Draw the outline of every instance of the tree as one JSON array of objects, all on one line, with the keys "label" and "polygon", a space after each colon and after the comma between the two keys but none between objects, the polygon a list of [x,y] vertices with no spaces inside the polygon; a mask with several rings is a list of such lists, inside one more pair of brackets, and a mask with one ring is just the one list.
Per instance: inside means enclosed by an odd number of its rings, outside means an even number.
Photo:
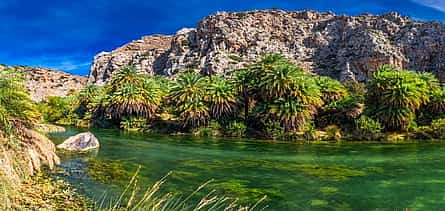
[{"label": "tree", "polygon": [[307,123],[312,120],[313,115],[317,112],[317,108],[321,106],[322,102],[320,90],[313,76],[306,73],[299,67],[293,64],[282,56],[274,54],[264,56],[259,62],[249,67],[253,75],[250,84],[254,87],[249,88],[255,93],[253,95],[258,103],[256,109],[258,118],[265,117],[275,121],[279,121],[287,131],[294,131],[302,128]]},{"label": "tree", "polygon": [[404,130],[415,117],[415,113],[420,107],[429,101],[429,87],[425,80],[420,77],[417,73],[408,71],[398,71],[394,68],[386,65],[378,69],[374,74],[372,78],[367,85],[368,92],[367,97],[367,101],[368,111],[372,117],[376,119],[384,125],[385,129],[390,130]]},{"label": "tree", "polygon": [[160,85],[154,80],[146,79],[143,84],[127,84],[123,86],[116,89],[115,92],[111,93],[109,100],[110,101],[107,106],[106,111],[111,114],[111,117],[117,119],[121,120],[125,117],[129,117],[134,116],[143,117],[149,120],[154,118],[157,110],[160,105],[162,100],[163,94],[160,89]]},{"label": "tree", "polygon": [[137,87],[142,87],[145,82],[147,75],[140,72],[133,66],[124,66],[112,75],[111,79],[109,83],[110,92],[113,92],[122,87],[131,84]]},{"label": "tree", "polygon": [[222,77],[217,76],[213,76],[209,78],[209,84],[207,90],[206,101],[208,101],[210,105],[211,115],[215,118],[219,119],[219,118],[223,117],[227,118],[235,112],[236,108],[237,98],[236,94],[236,90],[232,83],[231,83],[226,79]]},{"label": "tree", "polygon": [[190,127],[194,128],[203,125],[207,123],[209,118],[208,106],[205,104],[204,100],[206,97],[206,91],[207,83],[206,79],[197,73],[191,72],[186,72],[180,75],[179,75],[171,89],[170,93],[169,98],[173,103],[176,107],[176,112],[180,114],[181,122],[184,128]]}]

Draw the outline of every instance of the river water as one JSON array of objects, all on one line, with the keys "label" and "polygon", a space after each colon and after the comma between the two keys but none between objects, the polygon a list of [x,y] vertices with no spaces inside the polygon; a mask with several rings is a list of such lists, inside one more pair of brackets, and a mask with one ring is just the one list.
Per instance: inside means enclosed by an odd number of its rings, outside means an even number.
[{"label": "river water", "polygon": [[[253,204],[265,195],[267,199],[261,206],[267,206],[267,210],[374,210],[379,208],[392,210],[408,208],[418,210],[443,210],[445,206],[445,143],[423,143],[381,144],[377,143],[357,144],[344,143],[340,144],[304,144],[257,141],[246,139],[222,139],[125,133],[115,130],[92,130],[101,143],[100,151],[79,155],[62,154],[62,164],[53,176],[66,180],[82,193],[99,202],[117,195],[126,185],[140,165],[139,182],[140,187],[148,187],[171,171],[161,191],[188,195],[205,181],[214,180],[204,189],[202,194],[214,189],[220,194],[238,199],[243,204]],[[63,133],[54,134],[50,137],[55,143],[59,143],[69,136],[82,131],[72,128]]]}]

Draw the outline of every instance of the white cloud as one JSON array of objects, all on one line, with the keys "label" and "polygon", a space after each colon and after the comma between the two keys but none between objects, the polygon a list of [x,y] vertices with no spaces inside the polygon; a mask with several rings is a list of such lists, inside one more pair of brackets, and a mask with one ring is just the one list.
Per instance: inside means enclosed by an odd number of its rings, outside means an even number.
[{"label": "white cloud", "polygon": [[434,8],[438,10],[443,11],[445,12],[445,0],[412,0],[415,2],[423,5],[429,7]]},{"label": "white cloud", "polygon": [[89,66],[90,65],[89,61],[88,63],[78,63],[71,61],[65,61],[58,65],[53,66],[53,68],[60,70],[70,71],[79,69],[84,68]]}]

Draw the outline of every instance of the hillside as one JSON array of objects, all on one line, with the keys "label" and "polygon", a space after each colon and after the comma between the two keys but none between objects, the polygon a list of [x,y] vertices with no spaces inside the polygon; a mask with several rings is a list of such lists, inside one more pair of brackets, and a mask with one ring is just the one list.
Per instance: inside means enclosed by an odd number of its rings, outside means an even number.
[{"label": "hillside", "polygon": [[432,72],[444,82],[445,78],[442,70],[445,64],[445,24],[430,22],[419,22],[395,13],[391,13],[378,16],[366,14],[355,16],[336,15],[332,13],[323,13],[312,11],[289,12],[278,10],[268,10],[264,11],[238,12],[221,12],[207,17],[200,21],[196,28],[179,30],[174,36],[160,35],[146,36],[139,40],[134,41],[111,52],[102,52],[95,57],[88,79],[90,83],[104,83],[116,69],[124,65],[134,65],[150,74],[172,75],[187,68],[194,68],[205,74],[224,74],[256,59],[260,55],[267,53],[281,53],[309,71],[343,80],[353,80],[364,81],[375,68],[382,64],[391,64],[401,68]]},{"label": "hillside", "polygon": [[[26,79],[25,86],[28,90],[33,101],[39,102],[45,99],[49,96],[67,96],[71,90],[79,90],[85,85],[87,81],[86,77],[79,76],[56,70],[52,70],[47,68],[34,67],[22,66],[13,66],[9,67],[21,72]],[[2,65],[0,69],[7,67]]]}]

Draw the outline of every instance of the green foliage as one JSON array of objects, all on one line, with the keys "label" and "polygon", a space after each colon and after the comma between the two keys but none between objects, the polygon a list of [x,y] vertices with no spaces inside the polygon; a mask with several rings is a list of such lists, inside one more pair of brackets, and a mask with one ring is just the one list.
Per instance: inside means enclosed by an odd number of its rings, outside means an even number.
[{"label": "green foliage", "polygon": [[432,133],[433,137],[439,139],[444,139],[445,137],[445,118],[440,118],[442,119],[437,119],[432,121],[431,125]]},{"label": "green foliage", "polygon": [[[431,74],[397,70],[393,67],[386,65],[379,68],[365,86],[359,83],[351,82],[341,83],[328,77],[320,77],[307,73],[280,54],[267,54],[256,62],[232,73],[228,78],[217,76],[205,76],[193,71],[186,71],[170,79],[159,76],[149,76],[132,67],[124,67],[113,74],[109,83],[102,87],[91,85],[84,88],[74,97],[61,98],[51,97],[40,106],[46,121],[87,126],[93,123],[97,126],[107,127],[109,126],[120,127],[126,130],[140,130],[150,124],[158,131],[191,132],[200,135],[219,135],[221,128],[215,129],[212,122],[219,122],[223,124],[224,134],[231,136],[244,136],[247,130],[251,134],[276,139],[294,139],[320,140],[320,129],[324,129],[328,140],[341,140],[341,131],[346,132],[352,131],[360,139],[380,139],[383,128],[388,131],[406,131],[417,134],[419,127],[429,125],[432,119],[440,117],[445,113],[445,88],[441,88],[437,79]],[[6,118],[1,114],[6,113],[0,106],[0,121],[7,125]]]},{"label": "green foliage", "polygon": [[42,112],[44,120],[50,122],[58,122],[64,125],[68,125],[70,124],[77,118],[74,112],[74,108],[72,107],[73,103],[73,98],[69,97],[68,97],[49,96],[45,101],[39,104],[39,110]]},{"label": "green foliage", "polygon": [[147,120],[145,118],[141,117],[138,117],[132,116],[130,117],[125,117],[120,123],[120,128],[127,131],[146,131],[148,128]]},{"label": "green foliage", "polygon": [[397,71],[396,69],[389,66],[383,66],[375,72],[372,79],[368,82],[367,87],[368,91],[367,96],[367,104],[369,109],[368,113],[373,117],[380,121],[388,130],[405,130],[409,123],[414,120],[416,111],[423,105],[429,102],[429,87],[426,81],[415,72],[405,71]]},{"label": "green foliage", "polygon": [[35,104],[31,100],[27,91],[23,86],[24,80],[20,73],[16,71],[6,68],[0,70],[0,128],[4,133],[9,134],[23,126],[27,126],[34,122],[38,120],[39,113],[37,110]]},{"label": "green foliage", "polygon": [[203,126],[196,129],[195,128],[194,134],[198,136],[207,137],[219,136],[220,135],[221,125],[216,121],[211,121],[208,126]]},{"label": "green foliage", "polygon": [[226,79],[222,77],[214,76],[209,78],[206,99],[209,103],[212,116],[217,119],[223,117],[227,118],[235,112],[237,99],[236,95],[236,91],[232,84]]},{"label": "green foliage", "polygon": [[[264,57],[258,62],[247,69],[253,72],[246,78],[253,81],[243,84],[254,86],[247,89],[250,92],[254,92],[254,99],[257,103],[255,111],[257,118],[267,118],[271,120],[280,122],[285,131],[294,131],[299,130],[305,126],[313,117],[322,103],[320,88],[317,84],[315,77],[305,73],[302,69],[291,63],[285,57],[275,54],[271,54]],[[244,86],[242,89],[245,90]]]},{"label": "green foliage", "polygon": [[317,84],[320,88],[322,94],[322,98],[325,104],[329,104],[335,101],[337,101],[347,96],[348,94],[348,90],[338,81],[328,77],[322,77],[324,76],[317,78],[316,83],[317,81]]},{"label": "green foliage", "polygon": [[[111,80],[112,82],[107,93],[109,96],[105,111],[114,119],[122,119],[128,116],[141,116],[147,119],[154,119],[156,112],[162,101],[165,94],[161,89],[161,85],[157,81],[137,72],[134,68],[125,67],[113,76]],[[119,84],[113,84],[114,81]]]},{"label": "green foliage", "polygon": [[359,119],[355,121],[355,130],[354,135],[355,133],[355,138],[357,138],[360,140],[377,140],[381,138],[383,128],[379,122],[372,119],[364,115],[362,115]]},{"label": "green foliage", "polygon": [[180,115],[181,122],[184,128],[190,127],[191,128],[195,128],[206,124],[210,118],[209,109],[208,105],[204,101],[206,94],[207,80],[203,77],[196,73],[192,72],[187,72],[180,75],[177,79],[171,90],[169,97],[170,99],[176,107],[176,112]]},{"label": "green foliage", "polygon": [[232,121],[224,127],[224,134],[229,136],[236,137],[243,137],[247,134],[246,133],[247,128],[245,124],[241,122],[234,120],[236,121]]},{"label": "green foliage", "polygon": [[336,125],[330,125],[325,128],[326,134],[326,139],[330,141],[338,141],[342,138],[341,129]]},{"label": "green foliage", "polygon": [[263,120],[263,124],[262,122],[264,129],[263,127],[264,134],[262,135],[268,138],[277,139],[283,136],[285,132],[284,128],[282,127],[280,122],[272,120]]}]

